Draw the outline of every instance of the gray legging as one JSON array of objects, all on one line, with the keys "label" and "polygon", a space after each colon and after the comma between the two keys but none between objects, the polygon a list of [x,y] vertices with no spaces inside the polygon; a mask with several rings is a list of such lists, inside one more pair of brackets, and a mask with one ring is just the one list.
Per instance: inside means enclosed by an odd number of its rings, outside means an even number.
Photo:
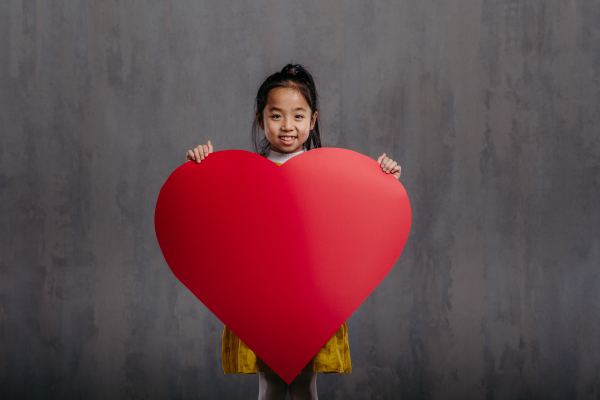
[{"label": "gray legging", "polygon": [[[288,389],[287,383],[275,373],[271,373],[259,372],[259,400],[285,400]],[[302,372],[289,384],[289,392],[292,400],[317,400],[316,378],[317,372]]]}]

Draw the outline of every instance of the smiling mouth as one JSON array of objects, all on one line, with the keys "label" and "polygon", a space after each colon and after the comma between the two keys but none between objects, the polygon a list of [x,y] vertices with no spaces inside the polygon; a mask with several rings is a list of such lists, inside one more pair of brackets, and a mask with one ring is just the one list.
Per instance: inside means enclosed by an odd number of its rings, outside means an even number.
[{"label": "smiling mouth", "polygon": [[296,138],[292,136],[280,136],[279,138],[284,141],[290,141]]}]

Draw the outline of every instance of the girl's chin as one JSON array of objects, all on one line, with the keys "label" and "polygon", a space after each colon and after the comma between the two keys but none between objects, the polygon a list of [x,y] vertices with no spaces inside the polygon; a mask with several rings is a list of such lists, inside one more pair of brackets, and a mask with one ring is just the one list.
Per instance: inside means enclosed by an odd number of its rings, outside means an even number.
[{"label": "girl's chin", "polygon": [[281,153],[294,153],[303,150],[303,146],[302,145],[298,146],[275,146],[271,143],[271,150]]}]

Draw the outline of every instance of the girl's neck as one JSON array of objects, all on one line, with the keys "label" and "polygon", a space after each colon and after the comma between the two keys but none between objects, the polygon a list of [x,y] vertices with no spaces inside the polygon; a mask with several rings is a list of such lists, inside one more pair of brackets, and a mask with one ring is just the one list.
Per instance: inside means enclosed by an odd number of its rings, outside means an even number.
[{"label": "girl's neck", "polygon": [[299,150],[292,152],[283,152],[277,149],[275,149],[271,146],[270,145],[269,151],[272,151],[281,154],[291,154],[301,152],[305,150],[304,146],[302,146]]}]

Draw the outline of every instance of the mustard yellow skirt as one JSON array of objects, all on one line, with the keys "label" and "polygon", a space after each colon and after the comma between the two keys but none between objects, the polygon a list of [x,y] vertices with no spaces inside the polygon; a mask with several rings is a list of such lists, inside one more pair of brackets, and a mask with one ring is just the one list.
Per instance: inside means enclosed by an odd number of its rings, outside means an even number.
[{"label": "mustard yellow skirt", "polygon": [[[302,372],[346,373],[352,372],[347,329],[347,323],[345,322],[319,351],[311,361],[303,368]],[[222,340],[222,361],[225,374],[253,374],[257,372],[275,372],[269,367],[226,326],[225,325]]]}]

